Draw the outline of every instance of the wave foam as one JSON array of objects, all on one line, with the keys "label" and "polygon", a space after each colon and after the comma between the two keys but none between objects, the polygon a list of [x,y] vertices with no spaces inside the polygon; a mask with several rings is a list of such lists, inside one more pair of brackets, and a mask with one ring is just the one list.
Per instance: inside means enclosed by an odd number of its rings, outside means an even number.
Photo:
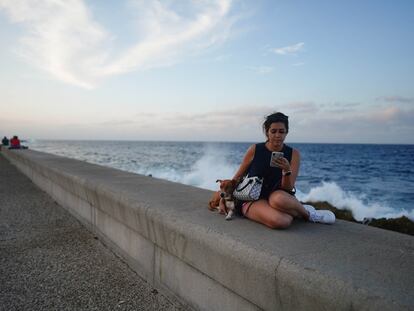
[{"label": "wave foam", "polygon": [[[414,210],[408,211],[404,209],[398,210],[377,202],[372,202],[364,203],[363,196],[359,196],[353,193],[345,191],[338,185],[334,182],[322,182],[322,185],[312,188],[308,193],[304,193],[298,190],[297,196],[300,201],[308,201],[321,202],[325,201],[337,208],[351,210],[356,220],[361,221],[365,218],[396,218],[405,216],[414,221]],[[203,155],[191,168],[190,173],[179,177],[176,181],[206,189],[217,191],[218,187],[215,181],[219,179],[231,178],[237,170],[237,166],[231,164],[225,160],[228,150],[211,146],[207,146]]]},{"label": "wave foam", "polygon": [[397,218],[403,216],[405,216],[414,221],[414,211],[408,211],[404,209],[398,211],[392,208],[376,202],[372,202],[365,204],[361,198],[350,192],[345,191],[338,186],[335,182],[322,182],[322,185],[311,189],[308,193],[302,193],[298,191],[297,196],[300,201],[305,201],[321,202],[325,201],[337,208],[351,210],[356,220],[361,221],[365,218]]},{"label": "wave foam", "polygon": [[217,190],[218,188],[216,181],[218,179],[225,179],[232,178],[237,168],[230,164],[226,159],[226,155],[230,152],[224,148],[219,148],[207,145],[203,155],[192,167],[190,173],[183,176],[181,182],[210,190]]}]

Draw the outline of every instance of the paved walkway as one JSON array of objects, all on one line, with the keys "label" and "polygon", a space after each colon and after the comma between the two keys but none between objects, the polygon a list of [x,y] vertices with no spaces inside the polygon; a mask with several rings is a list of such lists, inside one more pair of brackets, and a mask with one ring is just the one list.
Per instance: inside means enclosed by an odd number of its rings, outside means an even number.
[{"label": "paved walkway", "polygon": [[0,310],[169,310],[186,310],[179,302],[169,300],[143,280],[120,259],[109,250],[64,209],[59,206],[45,193],[37,188],[27,177],[22,174],[0,154]]}]

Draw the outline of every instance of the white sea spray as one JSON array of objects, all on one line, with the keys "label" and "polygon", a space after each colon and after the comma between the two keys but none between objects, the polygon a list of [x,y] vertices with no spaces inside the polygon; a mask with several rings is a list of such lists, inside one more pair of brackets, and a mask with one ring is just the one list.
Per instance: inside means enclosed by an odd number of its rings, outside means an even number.
[{"label": "white sea spray", "polygon": [[345,191],[334,182],[322,182],[322,184],[313,188],[307,193],[303,193],[299,191],[297,195],[298,199],[305,202],[309,201],[316,202],[327,202],[339,209],[346,209],[352,211],[353,215],[356,220],[361,221],[365,218],[377,218],[381,217],[390,218],[397,218],[405,215],[414,220],[414,211],[409,212],[403,209],[398,211],[388,206],[375,202],[370,202],[364,203],[364,198],[353,193]]}]

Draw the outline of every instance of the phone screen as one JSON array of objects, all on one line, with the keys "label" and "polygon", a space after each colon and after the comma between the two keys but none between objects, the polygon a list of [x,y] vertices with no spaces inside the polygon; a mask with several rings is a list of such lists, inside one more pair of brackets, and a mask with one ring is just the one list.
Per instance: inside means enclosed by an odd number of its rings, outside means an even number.
[{"label": "phone screen", "polygon": [[272,152],[272,154],[270,162],[270,166],[273,167],[277,167],[276,162],[275,163],[276,159],[277,159],[284,156],[284,153],[282,152]]}]

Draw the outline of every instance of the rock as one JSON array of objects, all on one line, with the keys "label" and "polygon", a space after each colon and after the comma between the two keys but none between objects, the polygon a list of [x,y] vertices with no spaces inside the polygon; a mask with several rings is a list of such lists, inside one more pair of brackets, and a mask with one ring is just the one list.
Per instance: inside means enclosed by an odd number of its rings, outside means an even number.
[{"label": "rock", "polygon": [[414,222],[408,218],[404,216],[397,218],[392,219],[382,218],[377,219],[373,218],[365,219],[361,222],[356,221],[351,211],[347,209],[339,209],[327,202],[314,202],[310,201],[308,202],[303,202],[303,203],[312,205],[317,209],[323,209],[332,211],[335,215],[337,219],[340,219],[350,221],[375,227],[398,232],[411,235],[414,235]]},{"label": "rock", "polygon": [[404,216],[401,217],[392,219],[381,218],[379,219],[372,219],[369,225],[372,226],[385,229],[399,232],[411,235],[414,235],[414,222],[412,221],[408,218]]}]

